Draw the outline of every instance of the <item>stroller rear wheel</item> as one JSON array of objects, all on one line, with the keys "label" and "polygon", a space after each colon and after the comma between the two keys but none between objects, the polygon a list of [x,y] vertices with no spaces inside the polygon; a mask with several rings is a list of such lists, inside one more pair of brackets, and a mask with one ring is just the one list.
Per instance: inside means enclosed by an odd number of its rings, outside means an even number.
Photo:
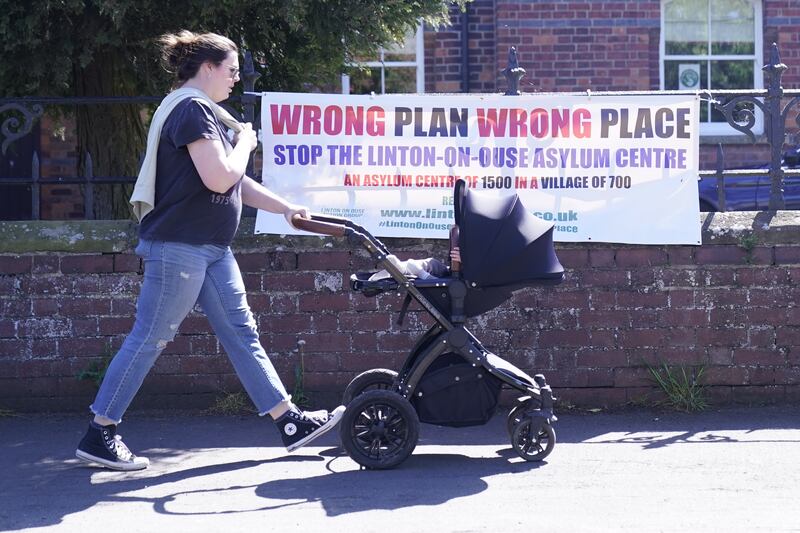
[{"label": "stroller rear wheel", "polygon": [[527,461],[541,461],[550,454],[556,443],[555,431],[549,423],[541,424],[528,416],[518,421],[514,427],[512,437],[512,446],[519,456]]},{"label": "stroller rear wheel", "polygon": [[343,397],[343,404],[347,405],[357,396],[368,390],[386,390],[391,388],[398,374],[393,370],[378,368],[365,371],[358,375],[349,383],[344,392]]},{"label": "stroller rear wheel", "polygon": [[369,390],[355,397],[348,406],[340,424],[340,434],[342,445],[350,457],[363,467],[371,469],[388,469],[400,465],[413,451],[419,438],[419,422],[418,415],[409,401],[398,393],[385,390]]}]

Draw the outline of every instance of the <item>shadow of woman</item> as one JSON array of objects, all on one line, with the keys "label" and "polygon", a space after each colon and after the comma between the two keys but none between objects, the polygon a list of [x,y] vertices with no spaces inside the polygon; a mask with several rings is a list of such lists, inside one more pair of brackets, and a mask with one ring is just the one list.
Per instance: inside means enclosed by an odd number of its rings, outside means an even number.
[{"label": "shadow of woman", "polygon": [[[99,503],[118,502],[139,502],[152,503],[156,512],[162,512],[166,502],[175,497],[148,497],[128,494],[158,486],[219,474],[227,474],[272,463],[318,461],[326,460],[316,455],[291,455],[262,460],[245,460],[183,469],[159,474],[152,469],[140,472],[113,472],[98,466],[84,464],[74,460],[50,460],[15,465],[14,471],[7,473],[14,482],[15,491],[23,496],[15,498],[0,509],[0,531],[60,524],[66,516],[87,510]],[[104,479],[99,482],[86,482],[87,474],[100,473]],[[46,497],[47,505],[42,505],[41,485],[46,484],[46,494],[59,497]],[[215,488],[208,492],[213,492],[226,489]],[[158,458],[159,454],[151,454],[150,458]]]}]

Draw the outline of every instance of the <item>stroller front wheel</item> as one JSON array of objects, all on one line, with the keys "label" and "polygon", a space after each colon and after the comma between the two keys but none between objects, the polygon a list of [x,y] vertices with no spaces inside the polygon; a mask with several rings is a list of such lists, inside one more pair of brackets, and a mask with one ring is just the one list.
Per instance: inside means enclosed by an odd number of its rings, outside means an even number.
[{"label": "stroller front wheel", "polygon": [[527,461],[541,461],[550,454],[556,443],[556,437],[554,429],[550,423],[541,424],[531,418],[524,418],[515,425],[512,436],[512,446],[519,456]]},{"label": "stroller front wheel", "polygon": [[509,438],[513,438],[513,433],[516,426],[523,418],[525,411],[530,407],[531,401],[530,399],[526,399],[511,409],[507,417],[506,425]]},{"label": "stroller front wheel", "polygon": [[369,390],[355,397],[347,407],[340,424],[340,437],[344,449],[353,460],[365,468],[374,469],[390,469],[402,463],[413,451],[417,443],[419,434],[419,418],[411,403],[400,394],[386,390]]}]

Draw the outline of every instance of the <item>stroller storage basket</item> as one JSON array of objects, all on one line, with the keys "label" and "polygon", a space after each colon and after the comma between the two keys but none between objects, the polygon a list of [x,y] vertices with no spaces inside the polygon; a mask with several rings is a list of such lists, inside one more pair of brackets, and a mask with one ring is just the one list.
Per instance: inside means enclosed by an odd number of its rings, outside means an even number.
[{"label": "stroller storage basket", "polygon": [[421,422],[444,426],[461,427],[485,424],[494,414],[502,385],[501,381],[487,372],[484,367],[475,367],[456,353],[447,353],[439,357],[428,369],[420,381],[412,401]]}]

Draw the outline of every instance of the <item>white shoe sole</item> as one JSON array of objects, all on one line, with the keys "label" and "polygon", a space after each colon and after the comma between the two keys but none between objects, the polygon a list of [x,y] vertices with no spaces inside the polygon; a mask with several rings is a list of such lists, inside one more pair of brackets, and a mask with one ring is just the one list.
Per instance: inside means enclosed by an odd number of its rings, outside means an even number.
[{"label": "white shoe sole", "polygon": [[89,454],[80,450],[76,450],[76,457],[82,461],[89,463],[96,464],[118,471],[134,471],[146,469],[149,465],[149,460],[141,457],[137,457],[137,462],[123,463],[109,461]]},{"label": "white shoe sole", "polygon": [[344,406],[339,406],[331,412],[329,420],[321,427],[304,438],[286,447],[288,451],[291,452],[307,444],[326,433],[337,425],[341,419],[345,411],[346,407]]}]

